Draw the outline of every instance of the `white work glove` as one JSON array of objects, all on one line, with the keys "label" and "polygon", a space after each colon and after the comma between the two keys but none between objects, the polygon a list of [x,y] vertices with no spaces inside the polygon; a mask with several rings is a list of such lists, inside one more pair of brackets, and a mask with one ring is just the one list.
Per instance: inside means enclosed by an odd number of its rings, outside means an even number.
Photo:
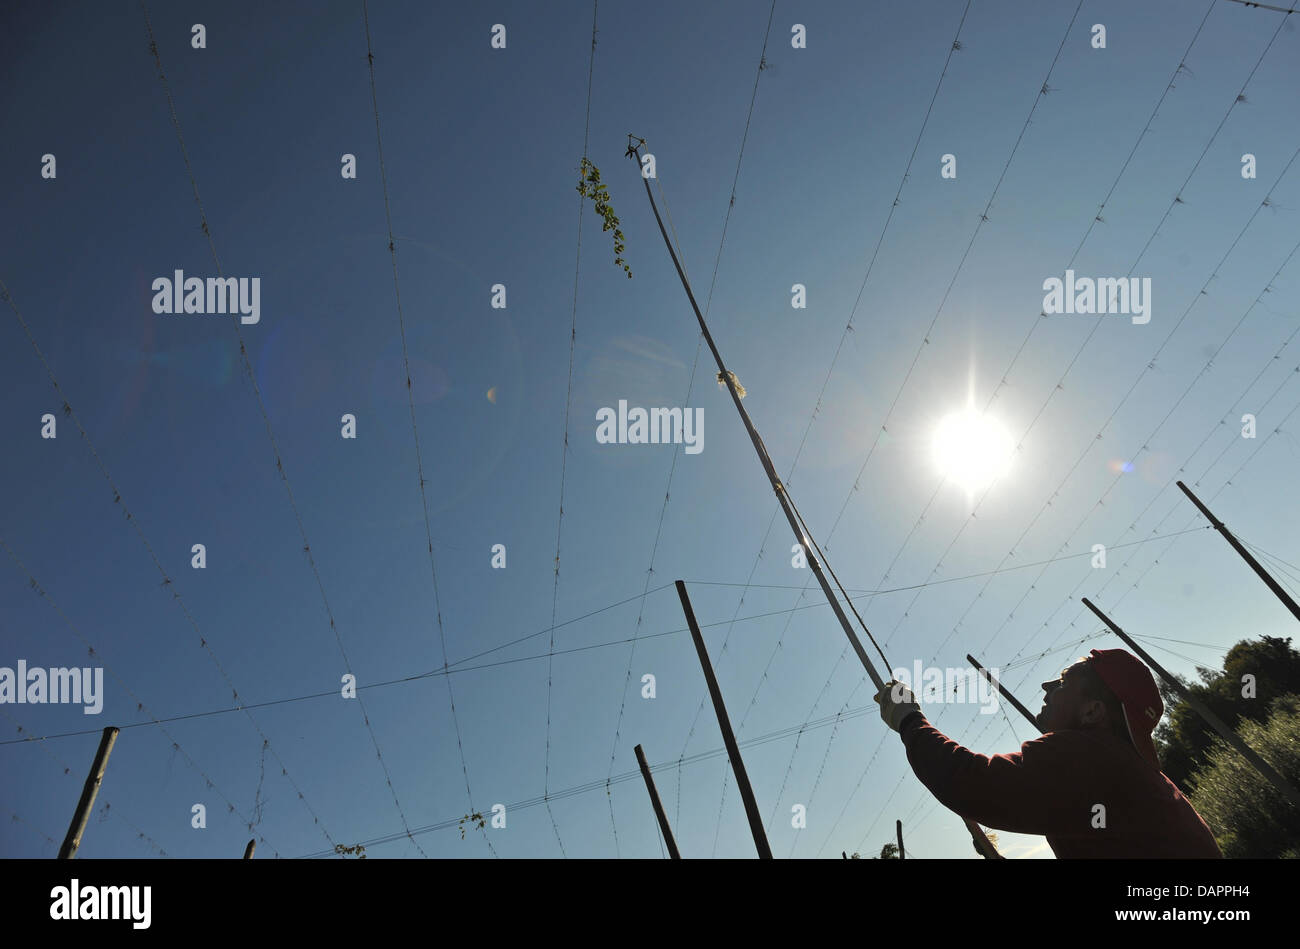
[{"label": "white work glove", "polygon": [[897,732],[908,715],[921,711],[920,707],[911,691],[901,683],[893,679],[874,697],[881,707],[881,718],[893,730]]}]

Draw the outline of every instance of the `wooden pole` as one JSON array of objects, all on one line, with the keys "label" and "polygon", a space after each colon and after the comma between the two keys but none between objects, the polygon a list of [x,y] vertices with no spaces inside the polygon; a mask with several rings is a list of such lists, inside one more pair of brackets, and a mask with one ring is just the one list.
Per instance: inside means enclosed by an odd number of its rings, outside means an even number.
[{"label": "wooden pole", "polygon": [[681,601],[703,671],[726,747],[760,858],[772,859],[772,854],[758,810],[757,804],[743,763],[707,651],[683,581],[678,579],[675,584]]},{"label": "wooden pole", "polygon": [[1013,706],[1041,732],[1041,727],[1036,717],[1017,699],[987,670],[969,654],[965,657],[979,672],[982,676],[994,686],[1002,696],[1008,700]]},{"label": "wooden pole", "polygon": [[902,825],[901,820],[896,820],[896,833],[899,859],[905,859],[904,845],[902,831]]},{"label": "wooden pole", "polygon": [[66,836],[58,854],[58,859],[73,859],[78,849],[105,771],[109,756],[119,733],[119,728],[111,726],[104,728],[99,746],[89,774],[84,784],[81,796]]},{"label": "wooden pole", "polygon": [[1195,505],[1211,524],[1246,562],[1268,587],[1283,603],[1298,621],[1300,618],[1300,605],[1278,583],[1264,568],[1251,553],[1247,551],[1244,547],[1222,522],[1216,518],[1213,514],[1192,492],[1182,481],[1178,481],[1177,485]]},{"label": "wooden pole", "polygon": [[644,754],[642,746],[638,744],[634,749],[638,764],[645,782],[660,829],[666,842],[671,859],[682,859],[680,855]]},{"label": "wooden pole", "polygon": [[250,839],[246,846],[243,857],[246,860],[252,859],[254,854],[256,843],[256,839]]},{"label": "wooden pole", "polygon": [[1294,806],[1300,807],[1300,794],[1216,715],[1206,706],[1196,698],[1173,676],[1162,667],[1107,616],[1085,596],[1081,601],[1096,615],[1150,667],[1154,670],[1230,745],[1236,750]]}]

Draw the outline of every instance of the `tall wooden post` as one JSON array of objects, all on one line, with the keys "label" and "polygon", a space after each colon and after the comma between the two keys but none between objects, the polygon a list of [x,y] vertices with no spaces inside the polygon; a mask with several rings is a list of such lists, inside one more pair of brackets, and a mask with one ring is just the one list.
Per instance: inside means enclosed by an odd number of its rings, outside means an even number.
[{"label": "tall wooden post", "polygon": [[58,854],[58,859],[70,859],[74,858],[79,846],[107,765],[108,759],[119,732],[118,728],[111,726],[104,728],[96,755],[89,774],[84,784],[81,796],[66,836]]},{"label": "tall wooden post", "polygon": [[253,858],[256,844],[256,838],[250,839],[246,846],[242,859],[249,860]]},{"label": "tall wooden post", "polygon": [[1235,749],[1294,806],[1300,807],[1300,794],[1281,776],[1205,705],[1187,691],[1179,681],[1156,662],[1105,614],[1084,596],[1080,601],[1093,612],[1151,668],[1157,672],[1223,739]]},{"label": "tall wooden post", "polygon": [[1246,562],[1268,587],[1284,604],[1297,620],[1300,620],[1300,606],[1244,547],[1222,522],[1217,519],[1213,514],[1191,491],[1181,480],[1176,483],[1214,527]]},{"label": "tall wooden post", "polygon": [[772,854],[758,810],[756,802],[732,729],[711,663],[683,581],[678,579],[675,583],[702,667],[737,783],[760,858],[772,859]]},{"label": "tall wooden post", "polygon": [[896,833],[899,859],[905,859],[905,855],[902,831],[902,825],[901,820],[896,820]]},{"label": "tall wooden post", "polygon": [[659,826],[667,845],[671,859],[681,859],[676,843],[669,825],[641,745],[637,744],[634,749],[638,764],[645,782]]}]

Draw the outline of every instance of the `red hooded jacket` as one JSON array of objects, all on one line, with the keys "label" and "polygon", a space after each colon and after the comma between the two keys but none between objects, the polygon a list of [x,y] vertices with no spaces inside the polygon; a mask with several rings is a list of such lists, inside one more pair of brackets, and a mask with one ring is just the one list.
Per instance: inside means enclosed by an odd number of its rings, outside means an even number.
[{"label": "red hooded jacket", "polygon": [[1044,836],[1058,858],[1222,858],[1221,852],[1208,826],[1174,784],[1141,756],[1132,745],[1103,730],[1061,730],[1022,744],[1020,752],[989,757],[967,750],[938,731],[918,712],[904,720],[899,730],[914,772],[939,801],[963,817],[999,830]]}]

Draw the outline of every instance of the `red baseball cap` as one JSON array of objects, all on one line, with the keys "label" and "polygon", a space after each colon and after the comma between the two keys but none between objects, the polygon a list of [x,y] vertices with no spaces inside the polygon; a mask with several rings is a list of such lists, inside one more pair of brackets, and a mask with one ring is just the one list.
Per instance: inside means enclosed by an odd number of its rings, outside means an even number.
[{"label": "red baseball cap", "polygon": [[1134,746],[1143,757],[1159,770],[1160,765],[1151,735],[1162,715],[1164,708],[1157,685],[1149,669],[1137,657],[1122,649],[1092,649],[1090,653],[1091,667],[1121,703],[1128,732]]}]

